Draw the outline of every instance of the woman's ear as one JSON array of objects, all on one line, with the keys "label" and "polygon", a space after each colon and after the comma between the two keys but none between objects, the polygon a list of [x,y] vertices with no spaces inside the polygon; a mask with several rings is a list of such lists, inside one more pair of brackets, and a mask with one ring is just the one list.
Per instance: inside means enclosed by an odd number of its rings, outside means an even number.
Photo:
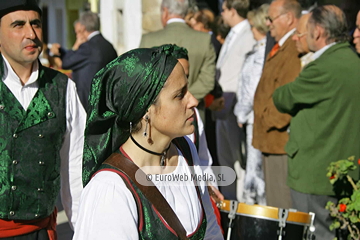
[{"label": "woman's ear", "polygon": [[151,113],[153,112],[152,107],[153,109],[153,105],[152,104],[143,116],[143,118],[142,116],[143,120],[146,120],[151,119]]}]

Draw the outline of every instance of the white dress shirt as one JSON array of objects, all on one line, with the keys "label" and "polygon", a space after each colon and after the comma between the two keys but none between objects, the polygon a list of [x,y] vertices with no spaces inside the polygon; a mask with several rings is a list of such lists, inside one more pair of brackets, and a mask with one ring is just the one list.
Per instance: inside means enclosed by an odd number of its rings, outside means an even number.
[{"label": "white dress shirt", "polygon": [[[61,196],[64,209],[70,221],[71,226],[75,223],[76,219],[80,196],[83,188],[82,181],[82,158],[84,139],[84,133],[86,118],[86,113],[78,97],[75,84],[71,79],[68,79],[66,95],[66,132],[64,136],[63,144],[60,151],[61,165]],[[6,58],[3,55],[4,63],[4,74],[2,79],[4,83],[10,90],[26,111],[28,106],[38,90],[39,85],[38,84],[39,66],[37,61],[34,62],[31,75],[28,81],[23,86],[20,79],[13,70]]]},{"label": "white dress shirt", "polygon": [[317,51],[313,54],[313,60],[315,60],[321,56],[324,52],[332,46],[336,44],[336,42],[332,42],[334,43],[331,43],[325,46]]},{"label": "white dress shirt", "polygon": [[219,55],[219,59],[216,66],[218,69],[223,63],[223,61],[225,56],[231,48],[234,43],[235,45],[235,41],[236,37],[249,23],[247,19],[244,20],[237,24],[233,27],[231,29],[227,36],[226,35],[225,41],[220,51]]}]

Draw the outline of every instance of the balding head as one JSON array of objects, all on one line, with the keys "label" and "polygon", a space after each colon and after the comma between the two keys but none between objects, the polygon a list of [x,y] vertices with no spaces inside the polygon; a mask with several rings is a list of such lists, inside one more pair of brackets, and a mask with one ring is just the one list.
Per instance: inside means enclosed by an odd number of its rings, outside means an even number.
[{"label": "balding head", "polygon": [[348,32],[347,23],[345,15],[341,9],[334,5],[327,5],[323,6],[319,6],[315,8],[311,11],[311,15],[308,21],[307,28],[308,33],[307,36],[307,40],[309,47],[310,51],[316,51],[329,44],[335,42],[343,42],[348,40]]},{"label": "balding head", "polygon": [[292,29],[296,28],[297,22],[301,15],[301,6],[297,1],[293,0],[277,0],[272,2],[269,9],[266,23],[270,30],[272,36],[278,41],[287,33]]},{"label": "balding head", "polygon": [[307,45],[306,38],[307,30],[306,28],[308,20],[310,16],[310,14],[306,14],[302,15],[298,22],[296,29],[296,31],[292,38],[296,43],[296,47],[299,53],[301,54],[305,54],[309,52],[308,43]]}]

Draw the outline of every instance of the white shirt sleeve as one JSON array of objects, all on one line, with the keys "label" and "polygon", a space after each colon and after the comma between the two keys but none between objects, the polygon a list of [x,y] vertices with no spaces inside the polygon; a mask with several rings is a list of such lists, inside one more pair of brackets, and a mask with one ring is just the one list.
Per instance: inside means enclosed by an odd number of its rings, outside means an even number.
[{"label": "white shirt sleeve", "polygon": [[86,119],[86,113],[77,94],[75,83],[70,79],[68,79],[66,102],[66,132],[63,141],[62,147],[60,151],[61,163],[61,197],[63,206],[69,221],[70,226],[74,229],[77,216],[77,212],[80,198],[83,187],[82,182],[82,159],[84,140],[84,134]]},{"label": "white shirt sleeve", "polygon": [[121,177],[116,173],[108,171],[104,171],[96,174],[88,185],[85,187],[81,197],[81,204],[79,210],[79,215],[75,229],[73,240],[98,240],[102,239],[111,240],[116,240],[120,239],[129,240],[139,240],[137,224],[138,218],[137,207],[133,195],[127,187]]}]

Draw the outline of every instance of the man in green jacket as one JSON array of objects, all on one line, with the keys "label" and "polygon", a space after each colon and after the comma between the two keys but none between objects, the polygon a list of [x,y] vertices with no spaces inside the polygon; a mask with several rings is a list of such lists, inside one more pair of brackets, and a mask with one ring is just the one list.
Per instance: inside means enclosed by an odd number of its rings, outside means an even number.
[{"label": "man in green jacket", "polygon": [[[331,219],[328,212],[325,208],[327,201],[337,201],[338,196],[326,176],[328,166],[332,162],[354,156],[357,160],[360,156],[360,149],[359,144],[360,132],[360,60],[347,42],[347,28],[345,15],[340,9],[332,5],[318,7],[312,10],[307,27],[307,41],[309,48],[314,54],[314,61],[308,64],[294,81],[278,88],[273,95],[274,104],[280,112],[288,113],[293,116],[290,126],[290,138],[285,148],[288,155],[288,174],[287,183],[290,187],[294,208],[304,212],[315,212],[316,240],[334,239],[334,233],[329,230]],[[357,171],[353,176],[357,179],[359,175]]]}]

